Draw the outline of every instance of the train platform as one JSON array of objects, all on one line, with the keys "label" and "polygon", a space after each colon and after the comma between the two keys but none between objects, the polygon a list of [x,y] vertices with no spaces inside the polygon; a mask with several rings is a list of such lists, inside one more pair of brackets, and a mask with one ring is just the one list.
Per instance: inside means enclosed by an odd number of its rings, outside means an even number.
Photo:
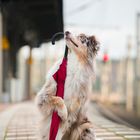
[{"label": "train platform", "polygon": [[[18,104],[17,104],[4,111],[3,110],[0,114],[0,140],[37,140],[37,132],[38,124],[40,117],[38,111],[33,102],[26,102]],[[140,131],[128,126],[123,124],[119,124],[108,119],[103,116],[100,113],[96,107],[95,104],[90,104],[89,109],[88,116],[89,114],[90,119],[93,123],[95,128],[95,132],[97,137],[97,140],[140,140]]]}]

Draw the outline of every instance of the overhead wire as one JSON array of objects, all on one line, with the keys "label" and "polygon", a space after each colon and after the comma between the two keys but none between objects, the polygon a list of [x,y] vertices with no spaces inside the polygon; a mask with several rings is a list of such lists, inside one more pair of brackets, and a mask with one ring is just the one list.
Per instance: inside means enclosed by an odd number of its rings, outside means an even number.
[{"label": "overhead wire", "polygon": [[72,10],[67,13],[66,12],[66,16],[72,16],[81,12],[87,9],[97,3],[103,1],[101,0],[92,0],[88,1],[88,2],[83,4],[76,8]]}]

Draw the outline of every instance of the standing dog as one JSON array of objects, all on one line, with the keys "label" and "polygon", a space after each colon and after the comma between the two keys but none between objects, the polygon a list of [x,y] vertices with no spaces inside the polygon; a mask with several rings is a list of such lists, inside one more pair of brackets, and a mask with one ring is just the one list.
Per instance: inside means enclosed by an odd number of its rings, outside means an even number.
[{"label": "standing dog", "polygon": [[65,83],[64,98],[64,100],[60,97],[55,96],[56,92],[56,88],[57,86],[55,81],[52,76],[58,69],[60,63],[57,63],[51,70],[50,74],[47,79],[46,82],[39,93],[38,94],[36,98],[36,101],[43,118],[41,123],[40,130],[40,139],[43,140],[49,140],[49,136],[51,120],[52,114],[54,110],[57,111],[61,119],[61,123],[58,132],[56,140],[95,140],[95,137],[92,124],[88,119],[86,115],[86,104],[88,100],[87,94],[88,92],[88,85],[90,77],[94,75],[94,59],[99,49],[98,44],[94,36],[86,36],[85,34],[81,34],[77,36],[73,36],[70,32],[66,32],[65,35],[66,45],[67,45],[69,49],[67,67],[67,75]]}]

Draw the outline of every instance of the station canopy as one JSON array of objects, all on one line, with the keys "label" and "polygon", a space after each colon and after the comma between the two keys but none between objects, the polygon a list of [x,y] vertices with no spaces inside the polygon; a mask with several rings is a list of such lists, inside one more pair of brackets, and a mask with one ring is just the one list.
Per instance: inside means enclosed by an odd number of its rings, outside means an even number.
[{"label": "station canopy", "polygon": [[63,10],[62,0],[1,0],[0,7],[2,13],[3,21],[3,36],[7,37],[8,40],[10,45],[11,49],[17,51],[21,46],[29,44],[32,47],[37,47],[41,44],[40,43],[49,41],[54,33],[58,32],[63,31],[63,13],[62,8]]},{"label": "station canopy", "polygon": [[17,65],[17,53],[20,48],[25,45],[28,45],[33,48],[34,47],[39,47],[41,43],[50,41],[51,38],[54,33],[59,32],[63,32],[63,7],[62,0],[0,0],[0,11],[2,16],[3,32],[3,41],[4,39],[6,43],[7,44],[2,46],[8,46],[9,43],[9,47],[5,47],[9,49],[10,59],[10,64],[12,72],[14,76],[16,75]]}]

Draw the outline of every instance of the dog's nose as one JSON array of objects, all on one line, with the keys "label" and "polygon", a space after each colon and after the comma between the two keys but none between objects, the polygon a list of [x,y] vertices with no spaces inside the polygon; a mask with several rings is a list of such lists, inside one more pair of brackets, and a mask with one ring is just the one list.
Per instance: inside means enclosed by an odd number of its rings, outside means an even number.
[{"label": "dog's nose", "polygon": [[68,31],[66,31],[65,34],[67,36],[71,33]]}]

